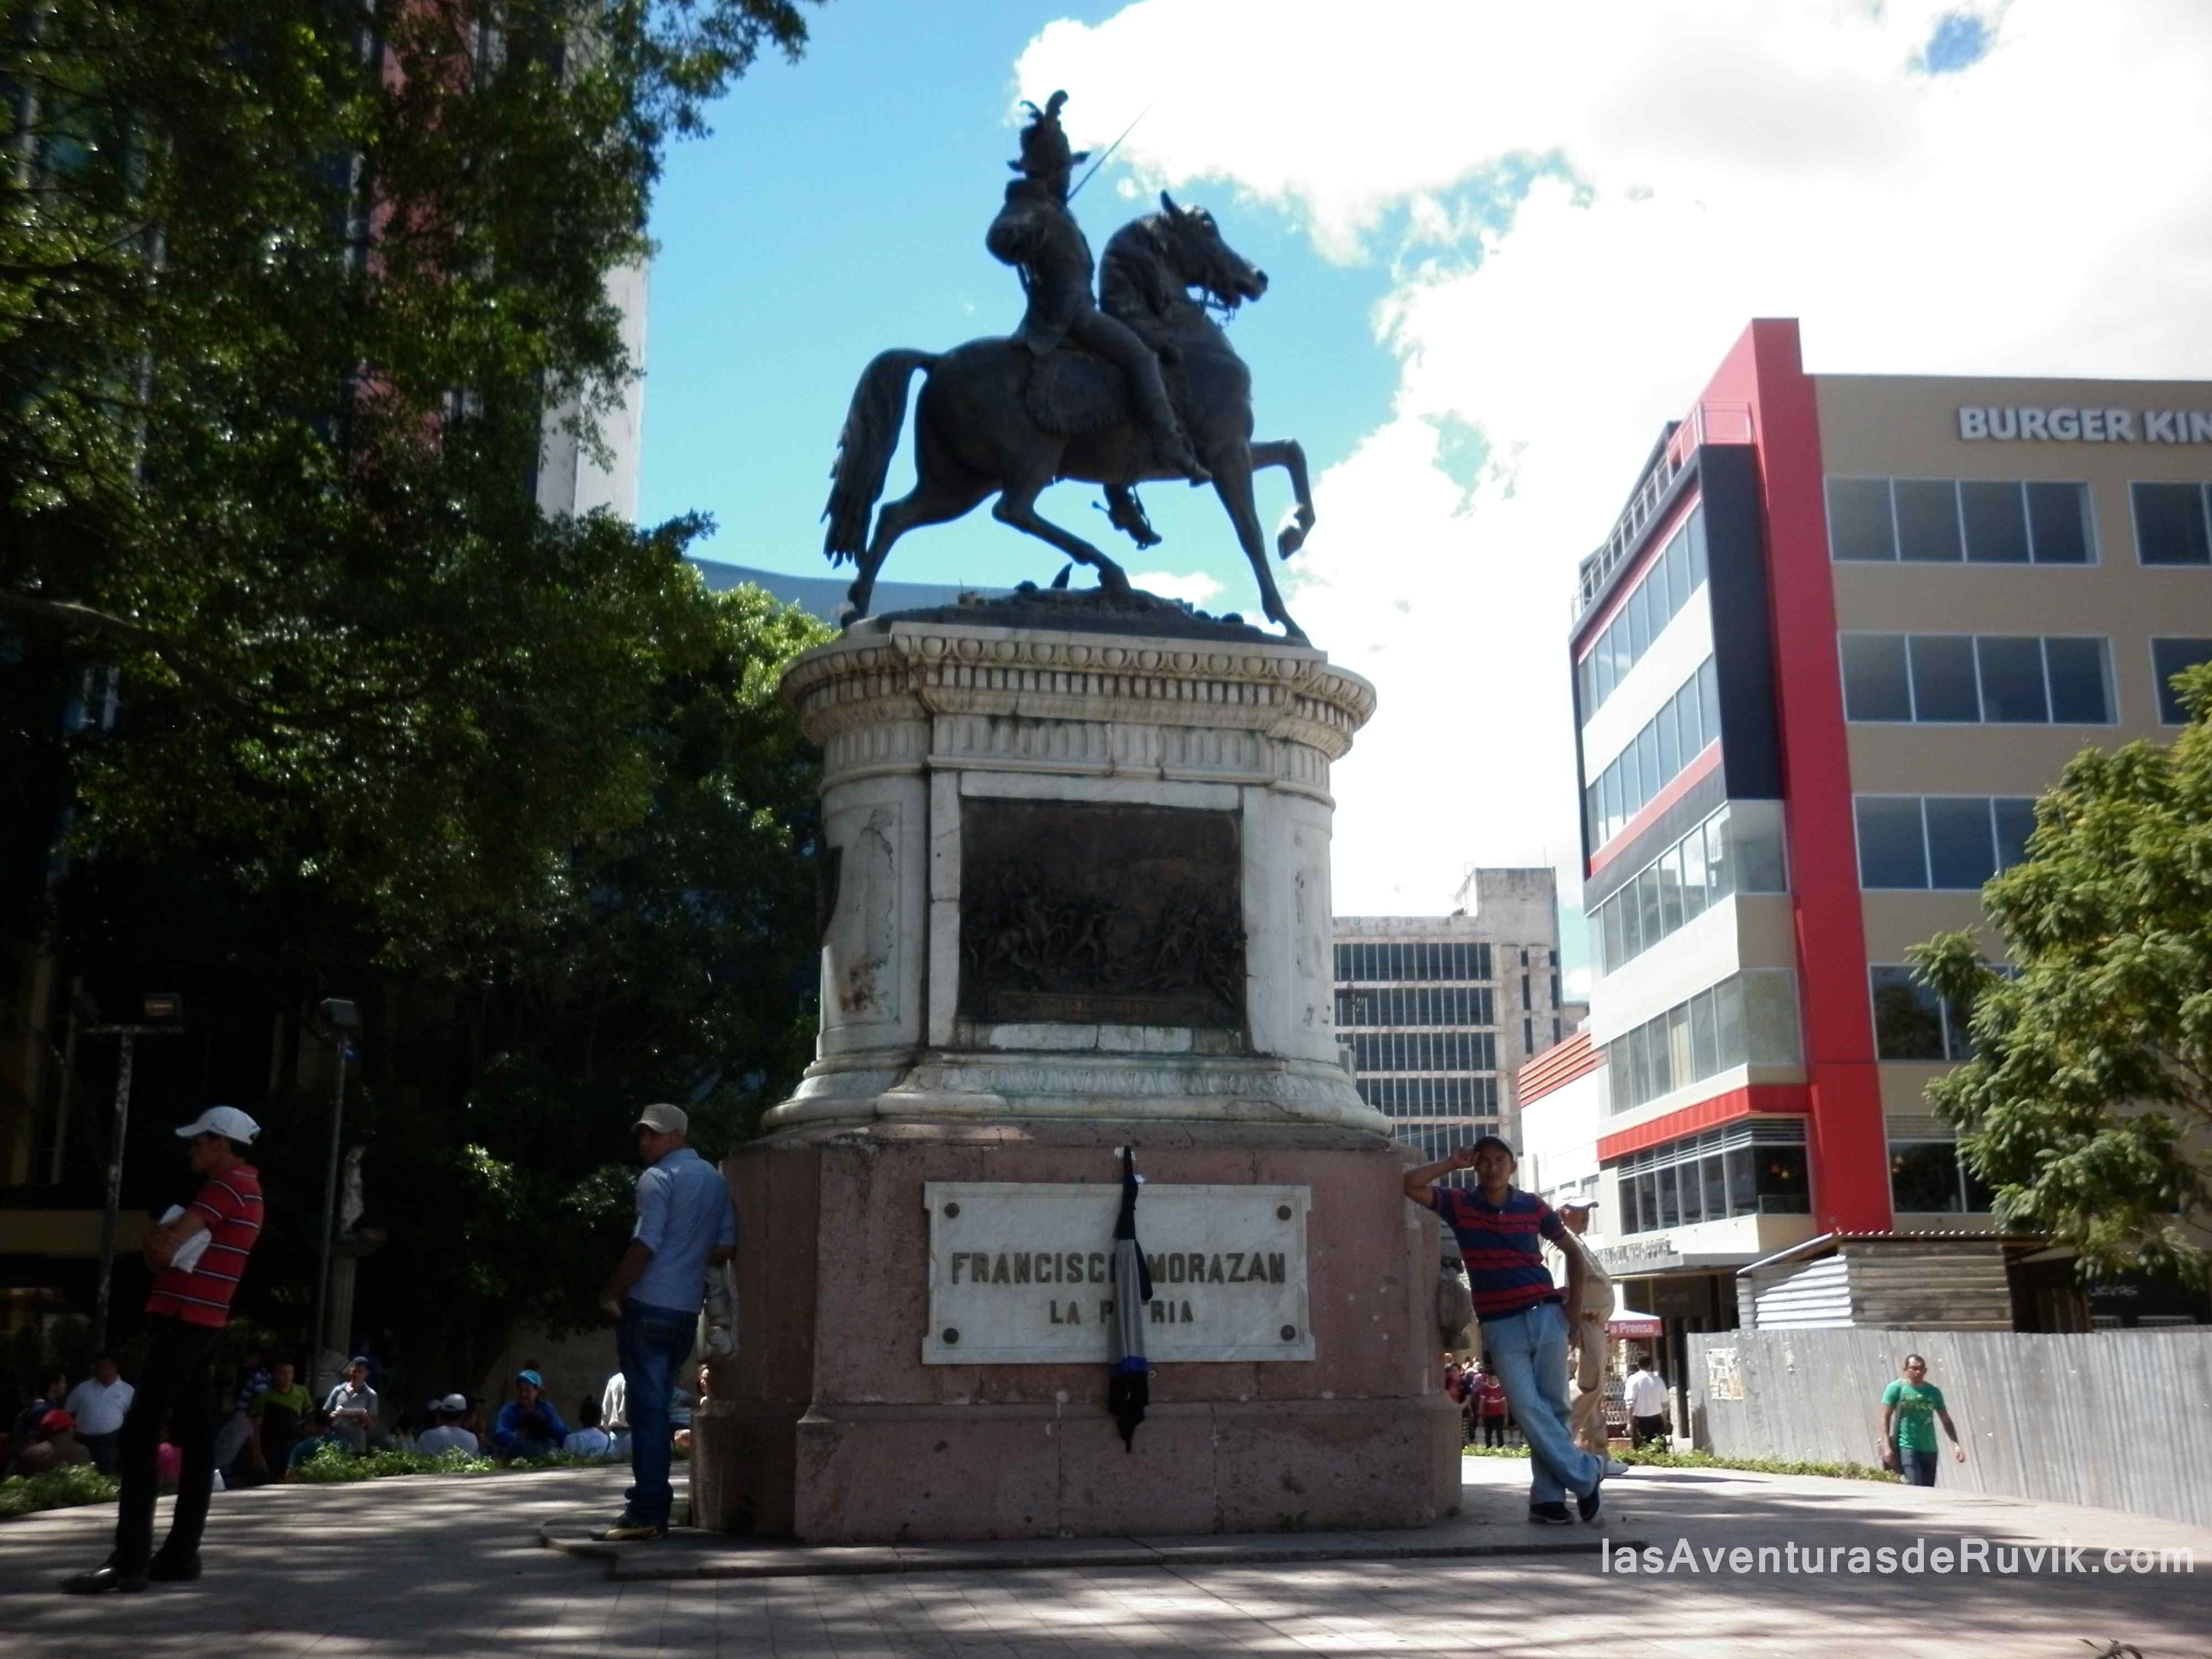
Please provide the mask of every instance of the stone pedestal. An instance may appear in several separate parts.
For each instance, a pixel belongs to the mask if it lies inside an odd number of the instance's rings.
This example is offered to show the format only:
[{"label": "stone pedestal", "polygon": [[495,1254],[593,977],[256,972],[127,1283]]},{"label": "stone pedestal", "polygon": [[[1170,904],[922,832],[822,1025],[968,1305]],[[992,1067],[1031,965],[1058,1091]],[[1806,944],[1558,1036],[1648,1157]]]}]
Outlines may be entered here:
[{"label": "stone pedestal", "polygon": [[[1334,1025],[1328,773],[1375,704],[1366,682],[1249,628],[1184,619],[1139,634],[1110,616],[1048,627],[986,608],[878,620],[797,660],[784,688],[825,754],[823,1037],[806,1079],[727,1165],[740,1212],[738,1340],[696,1426],[696,1522],[823,1542],[1423,1525],[1457,1503],[1458,1421],[1432,1365],[1433,1223],[1401,1199],[1403,1155],[1340,1065]],[[1151,1413],[1126,1450],[1105,1407],[1104,1277],[1118,1147],[1131,1144],[1149,1183],[1137,1224],[1156,1272]]]}]

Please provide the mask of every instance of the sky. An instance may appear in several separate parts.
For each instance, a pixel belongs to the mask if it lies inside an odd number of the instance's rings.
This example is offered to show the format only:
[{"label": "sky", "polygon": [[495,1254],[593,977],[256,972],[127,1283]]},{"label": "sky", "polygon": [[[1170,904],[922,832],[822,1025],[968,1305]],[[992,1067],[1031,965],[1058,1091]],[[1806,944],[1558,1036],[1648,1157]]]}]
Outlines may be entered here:
[{"label": "sky", "polygon": [[[831,0],[800,64],[763,64],[716,109],[714,137],[674,151],[655,208],[641,513],[649,521],[700,509],[720,525],[702,556],[799,574],[823,574],[817,520],[843,408],[867,359],[891,345],[935,349],[1015,325],[1018,287],[981,246],[1014,153],[1019,99],[1067,88],[1070,136],[1097,149],[1143,117],[1076,206],[1095,246],[1165,190],[1213,210],[1229,242],[1270,273],[1271,290],[1231,325],[1255,378],[1260,435],[1299,438],[1313,464],[1318,527],[1280,576],[1291,611],[1332,659],[1376,684],[1379,711],[1335,772],[1334,904],[1340,914],[1443,914],[1473,865],[1556,866],[1571,969],[1584,964],[1566,644],[1575,562],[1605,537],[1663,422],[1681,414],[1753,316],[1796,316],[1813,372],[2212,377],[2212,3],[2194,0],[1705,0],[1567,6],[1472,0],[1139,0],[1127,6]],[[1048,491],[1042,510],[1113,553],[1143,584],[1216,610],[1257,610],[1249,571],[1212,492],[1152,485],[1146,501],[1165,544],[1142,553],[1109,532],[1086,485]],[[1000,586],[1055,575],[1061,556],[978,514],[901,542],[884,578]],[[1261,477],[1261,510],[1272,524],[1290,501],[1280,473]],[[912,482],[903,449],[887,494]]]}]

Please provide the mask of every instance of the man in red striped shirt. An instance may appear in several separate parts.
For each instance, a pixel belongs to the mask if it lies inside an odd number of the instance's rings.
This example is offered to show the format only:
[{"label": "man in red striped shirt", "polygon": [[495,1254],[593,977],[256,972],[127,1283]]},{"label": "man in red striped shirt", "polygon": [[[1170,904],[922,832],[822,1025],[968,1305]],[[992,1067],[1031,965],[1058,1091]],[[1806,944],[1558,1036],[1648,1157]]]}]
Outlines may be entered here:
[{"label": "man in red striped shirt", "polygon": [[[1510,1185],[1516,1162],[1508,1142],[1486,1133],[1440,1161],[1408,1170],[1403,1178],[1406,1198],[1437,1213],[1454,1234],[1468,1268],[1486,1362],[1504,1384],[1515,1420],[1528,1441],[1531,1462],[1530,1520],[1539,1524],[1572,1525],[1564,1498],[1573,1492],[1583,1522],[1599,1521],[1601,1482],[1627,1468],[1581,1449],[1571,1440],[1565,1386],[1569,1332],[1563,1305],[1579,1307],[1583,1292],[1584,1261],[1569,1250],[1567,1288],[1563,1297],[1542,1257],[1539,1239],[1561,1243],[1567,1235],[1559,1217],[1541,1198]],[[1441,1176],[1471,1168],[1479,1183],[1471,1190],[1431,1185]]]},{"label": "man in red striped shirt", "polygon": [[[113,1553],[101,1567],[64,1578],[61,1588],[73,1595],[144,1590],[149,1580],[189,1580],[200,1577],[198,1548],[213,1491],[211,1371],[237,1285],[263,1224],[263,1200],[257,1170],[243,1160],[260,1127],[243,1111],[218,1105],[175,1132],[186,1141],[189,1166],[204,1182],[189,1207],[149,1234],[143,1254],[156,1275],[145,1310],[150,1344],[121,1434],[118,1471],[121,1484]],[[152,1552],[153,1513],[157,1492],[155,1462],[165,1420],[183,1457],[170,1534],[158,1554]]]}]

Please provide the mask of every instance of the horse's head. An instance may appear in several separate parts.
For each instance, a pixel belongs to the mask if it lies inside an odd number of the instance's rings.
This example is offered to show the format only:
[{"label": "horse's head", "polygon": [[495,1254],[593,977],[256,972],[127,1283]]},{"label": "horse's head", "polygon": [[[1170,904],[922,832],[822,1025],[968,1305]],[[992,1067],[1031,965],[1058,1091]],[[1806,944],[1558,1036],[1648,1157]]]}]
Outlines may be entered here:
[{"label": "horse's head", "polygon": [[1227,246],[1212,216],[1203,208],[1181,209],[1164,190],[1159,198],[1164,213],[1154,221],[1158,229],[1158,244],[1176,279],[1185,286],[1200,288],[1218,306],[1232,311],[1246,301],[1262,298],[1268,286],[1267,275]]}]

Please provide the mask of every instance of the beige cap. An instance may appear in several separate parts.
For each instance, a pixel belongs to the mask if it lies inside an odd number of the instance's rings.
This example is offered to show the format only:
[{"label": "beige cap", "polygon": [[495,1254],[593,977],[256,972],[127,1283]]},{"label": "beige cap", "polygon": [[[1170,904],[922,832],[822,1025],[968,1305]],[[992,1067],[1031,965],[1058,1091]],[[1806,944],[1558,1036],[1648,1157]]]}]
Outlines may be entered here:
[{"label": "beige cap", "polygon": [[688,1132],[688,1116],[684,1111],[672,1103],[653,1103],[643,1109],[631,1125],[632,1128],[644,1127],[662,1133],[684,1133]]}]

